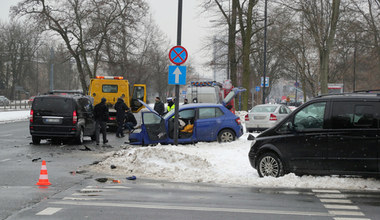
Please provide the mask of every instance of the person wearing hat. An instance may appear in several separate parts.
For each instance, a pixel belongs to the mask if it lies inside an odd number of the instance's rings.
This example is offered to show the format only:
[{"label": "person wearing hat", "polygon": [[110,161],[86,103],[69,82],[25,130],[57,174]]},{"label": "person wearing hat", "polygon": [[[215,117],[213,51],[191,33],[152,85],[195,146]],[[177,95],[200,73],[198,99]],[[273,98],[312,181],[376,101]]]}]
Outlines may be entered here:
[{"label": "person wearing hat", "polygon": [[109,113],[108,108],[106,105],[106,98],[102,97],[101,102],[94,106],[94,117],[96,122],[95,126],[96,132],[96,144],[99,145],[99,138],[100,132],[102,133],[103,137],[103,144],[106,144],[108,141],[106,135],[106,124],[108,120],[109,116]]},{"label": "person wearing hat", "polygon": [[116,115],[117,127],[116,137],[124,137],[124,125],[126,110],[129,110],[128,106],[127,106],[122,98],[118,98],[118,99],[114,107],[116,111]]},{"label": "person wearing hat", "polygon": [[161,102],[160,97],[156,97],[155,100],[154,109],[158,114],[162,116],[163,114],[164,116],[165,108],[164,103]]}]

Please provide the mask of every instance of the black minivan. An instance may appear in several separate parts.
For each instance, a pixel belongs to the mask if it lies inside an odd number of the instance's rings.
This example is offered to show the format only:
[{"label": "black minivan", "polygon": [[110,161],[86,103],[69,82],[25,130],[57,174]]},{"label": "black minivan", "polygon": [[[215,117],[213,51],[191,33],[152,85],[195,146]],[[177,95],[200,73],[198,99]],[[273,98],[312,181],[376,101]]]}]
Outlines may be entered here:
[{"label": "black minivan", "polygon": [[69,140],[73,140],[78,144],[83,144],[83,136],[90,136],[94,141],[95,137],[95,122],[93,114],[93,106],[91,98],[77,92],[56,92],[51,94],[36,96],[33,102],[30,114],[30,133],[32,137],[33,144],[39,144],[42,139],[46,139],[59,140],[64,139]]},{"label": "black minivan", "polygon": [[260,134],[254,139],[248,156],[252,167],[256,169],[260,177],[267,176],[278,177],[290,172],[298,174],[317,174],[356,175],[373,176],[379,174],[380,133],[379,125],[380,113],[380,94],[370,93],[349,93],[351,94],[327,95],[317,97],[293,111],[290,115],[275,126]]}]

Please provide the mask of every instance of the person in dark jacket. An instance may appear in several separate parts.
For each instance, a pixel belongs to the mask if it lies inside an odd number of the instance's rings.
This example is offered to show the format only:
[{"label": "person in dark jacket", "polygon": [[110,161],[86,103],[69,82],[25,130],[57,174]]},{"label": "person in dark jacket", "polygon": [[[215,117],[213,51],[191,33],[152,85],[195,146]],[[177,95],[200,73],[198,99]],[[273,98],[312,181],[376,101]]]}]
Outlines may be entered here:
[{"label": "person in dark jacket", "polygon": [[164,116],[165,109],[164,105],[161,101],[159,97],[156,97],[155,100],[154,109],[158,114],[162,116],[163,114]]},{"label": "person in dark jacket", "polygon": [[134,130],[136,125],[137,125],[137,122],[135,117],[131,111],[129,109],[126,113],[125,126],[126,130],[127,128],[129,133]]},{"label": "person in dark jacket", "polygon": [[108,141],[106,135],[106,124],[108,120],[109,116],[109,113],[108,108],[105,103],[106,103],[106,99],[104,98],[102,98],[100,103],[94,106],[94,117],[96,122],[95,126],[96,132],[96,144],[99,145],[99,138],[100,132],[102,132],[103,138],[103,144],[106,144]]},{"label": "person in dark jacket", "polygon": [[125,111],[130,109],[128,108],[129,107],[125,104],[123,99],[119,97],[114,107],[116,111],[116,118],[118,129],[117,127],[116,137],[124,137],[123,129],[125,118]]}]

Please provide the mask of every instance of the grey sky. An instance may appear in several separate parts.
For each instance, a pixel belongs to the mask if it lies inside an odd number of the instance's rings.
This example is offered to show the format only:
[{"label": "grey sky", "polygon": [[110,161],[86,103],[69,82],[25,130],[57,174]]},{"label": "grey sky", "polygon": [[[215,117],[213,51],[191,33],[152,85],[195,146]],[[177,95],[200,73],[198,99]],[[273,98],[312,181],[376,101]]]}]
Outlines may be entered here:
[{"label": "grey sky", "polygon": [[[183,0],[183,12],[182,35],[182,44],[187,50],[189,54],[189,59],[196,67],[196,71],[198,71],[201,76],[211,70],[205,70],[201,65],[201,64],[211,60],[204,52],[200,51],[202,47],[205,43],[201,42],[205,40],[208,34],[209,18],[199,14],[200,9],[196,8],[201,0]],[[161,29],[168,37],[172,45],[175,46],[177,41],[177,22],[178,0],[145,0],[150,4],[153,17]],[[9,10],[11,6],[16,4],[21,0],[0,0],[0,19],[3,21],[7,21],[9,16]],[[208,53],[209,56],[213,53]]]}]

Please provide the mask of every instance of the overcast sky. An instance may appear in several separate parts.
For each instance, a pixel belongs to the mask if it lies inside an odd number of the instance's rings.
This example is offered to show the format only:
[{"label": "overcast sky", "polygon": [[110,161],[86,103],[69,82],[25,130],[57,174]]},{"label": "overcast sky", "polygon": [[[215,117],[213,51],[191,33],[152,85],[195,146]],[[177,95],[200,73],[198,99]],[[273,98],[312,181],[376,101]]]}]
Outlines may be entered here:
[{"label": "overcast sky", "polygon": [[[205,43],[208,34],[209,20],[205,14],[201,15],[198,6],[202,0],[183,0],[183,12],[182,35],[182,44],[187,50],[189,54],[188,60],[192,62],[196,67],[196,71],[201,75],[210,75],[210,71],[203,68],[201,64],[210,60],[209,56],[213,53],[208,53],[208,54],[201,50]],[[150,4],[153,17],[161,29],[168,37],[172,45],[175,46],[177,41],[177,22],[178,0],[145,0]],[[0,19],[3,21],[7,21],[9,16],[9,8],[13,5],[17,4],[20,0],[0,0]]]}]

